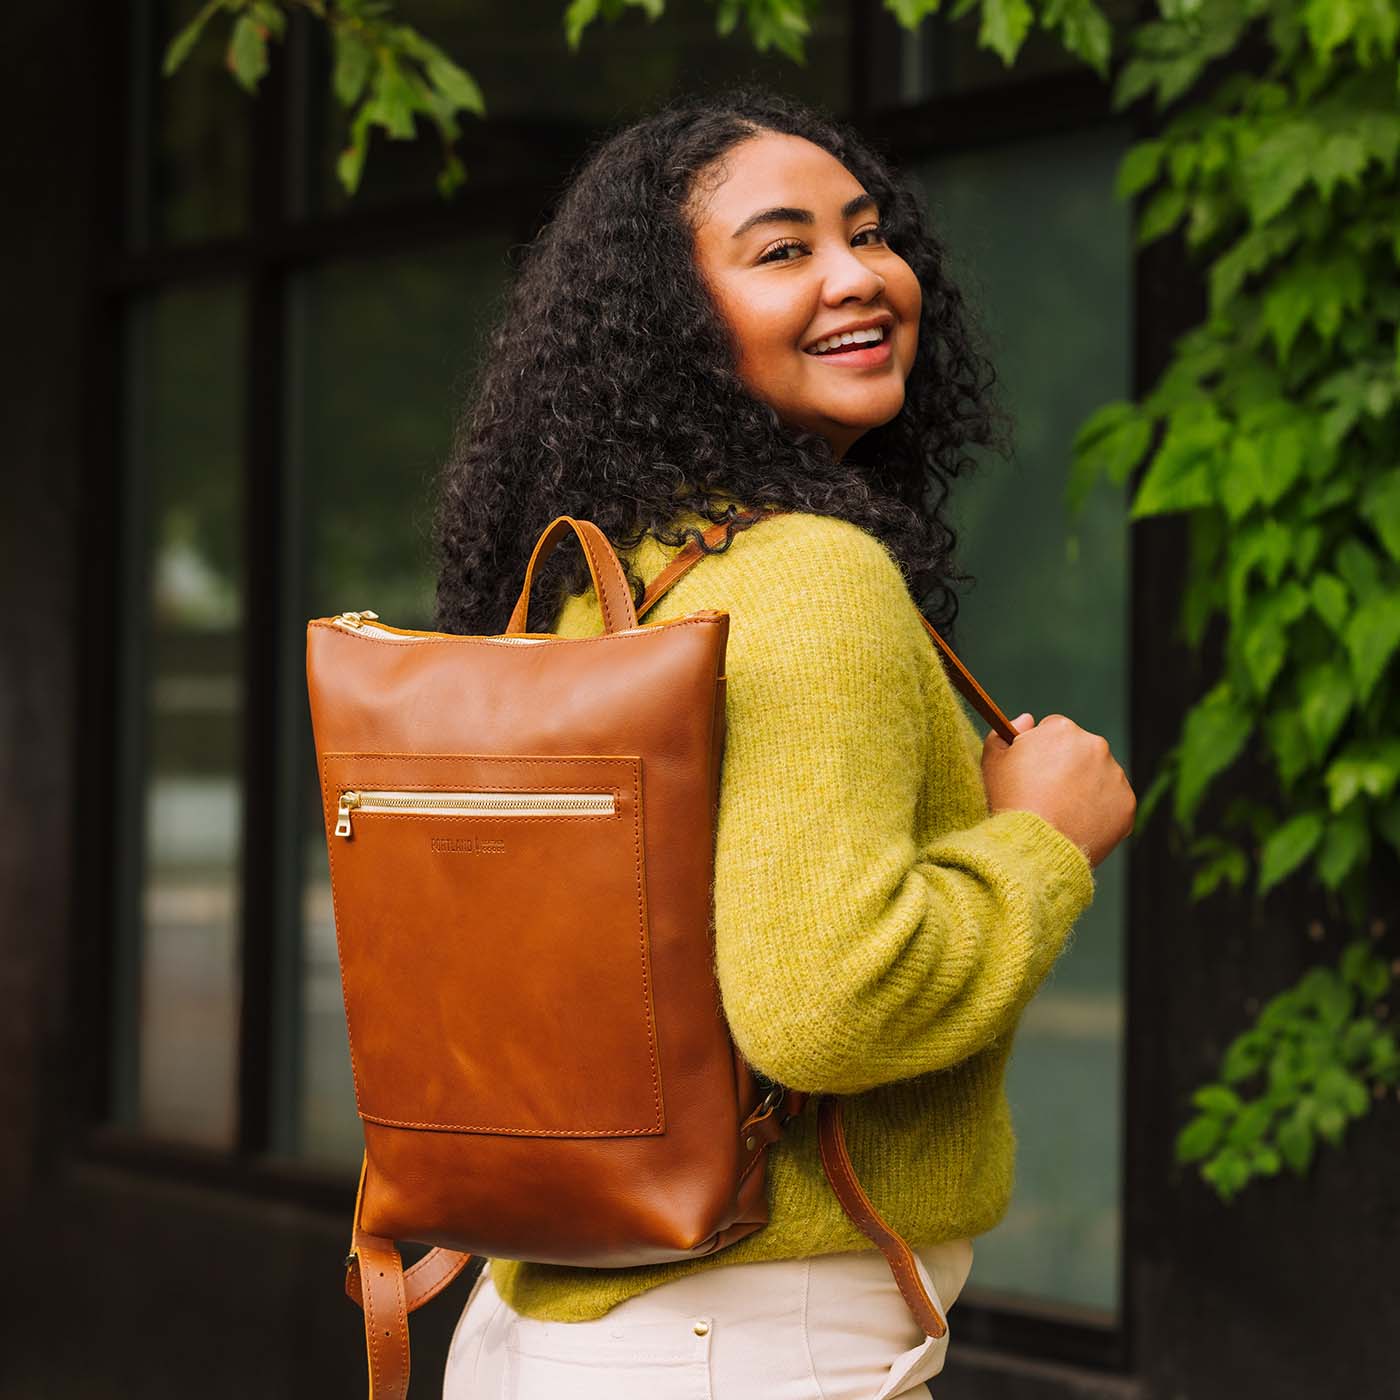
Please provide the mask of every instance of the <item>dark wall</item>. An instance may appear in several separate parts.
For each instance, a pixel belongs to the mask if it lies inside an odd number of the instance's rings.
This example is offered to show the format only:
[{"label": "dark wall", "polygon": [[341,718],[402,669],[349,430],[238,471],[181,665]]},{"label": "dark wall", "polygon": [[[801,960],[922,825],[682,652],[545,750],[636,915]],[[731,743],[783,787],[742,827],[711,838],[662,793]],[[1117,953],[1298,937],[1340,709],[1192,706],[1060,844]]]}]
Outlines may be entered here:
[{"label": "dark wall", "polygon": [[[0,524],[0,791],[0,1115],[0,1208],[11,1255],[0,1307],[10,1324],[0,1356],[0,1394],[28,1399],[356,1395],[364,1381],[359,1315],[339,1292],[351,1197],[291,1205],[274,1182],[253,1191],[212,1169],[200,1183],[93,1152],[84,1133],[106,1040],[99,1001],[77,997],[76,966],[100,967],[106,940],[102,802],[103,609],[111,531],[113,330],[95,264],[115,171],[110,126],[122,7],[52,0],[7,15],[9,50],[24,57],[0,88],[7,218],[1,222],[11,334],[5,338],[5,487]],[[1259,913],[1223,898],[1190,906],[1181,867],[1159,820],[1131,850],[1133,895],[1128,1092],[1127,1365],[1118,1369],[1017,1359],[953,1311],[953,1344],[938,1400],[1279,1400],[1400,1396],[1385,1337],[1400,1311],[1395,1253],[1400,1212],[1400,1111],[1390,1102],[1350,1131],[1344,1151],[1323,1151],[1312,1176],[1258,1185],[1228,1209],[1169,1158],[1187,1096],[1243,1021],[1245,1000],[1287,986],[1315,949],[1303,932],[1313,911],[1281,898]],[[1153,522],[1135,532],[1134,771],[1149,772],[1209,668],[1172,643],[1182,544],[1175,524]],[[1175,332],[1193,321],[1192,278],[1169,247],[1143,259],[1141,376],[1155,377]],[[433,1394],[463,1287],[414,1320],[419,1395]]]}]

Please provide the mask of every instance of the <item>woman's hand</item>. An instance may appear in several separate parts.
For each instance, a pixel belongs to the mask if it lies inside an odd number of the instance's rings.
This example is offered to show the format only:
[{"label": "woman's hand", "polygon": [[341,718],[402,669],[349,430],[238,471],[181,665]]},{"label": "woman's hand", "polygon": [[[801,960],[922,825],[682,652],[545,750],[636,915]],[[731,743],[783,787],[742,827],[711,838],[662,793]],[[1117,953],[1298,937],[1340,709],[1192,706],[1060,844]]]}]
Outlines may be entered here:
[{"label": "woman's hand", "polygon": [[983,744],[982,773],[990,811],[1014,809],[1037,812],[1082,848],[1092,866],[1097,866],[1133,829],[1137,799],[1120,765],[1114,760],[1105,737],[1086,731],[1063,714],[1049,714],[1038,726],[1028,712],[1011,722],[1019,737],[1010,745],[992,730]]}]

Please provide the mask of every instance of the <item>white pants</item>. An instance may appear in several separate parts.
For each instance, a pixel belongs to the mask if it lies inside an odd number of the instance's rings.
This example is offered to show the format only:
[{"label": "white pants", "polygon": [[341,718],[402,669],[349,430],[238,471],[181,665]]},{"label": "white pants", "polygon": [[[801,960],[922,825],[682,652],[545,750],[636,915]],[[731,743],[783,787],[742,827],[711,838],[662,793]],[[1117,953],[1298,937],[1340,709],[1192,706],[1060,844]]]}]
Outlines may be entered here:
[{"label": "white pants", "polygon": [[[519,1315],[499,1298],[486,1262],[458,1321],[446,1365],[442,1400],[885,1400],[928,1395],[923,1383],[942,1369],[949,1339],[925,1337],[901,1295],[883,1255],[874,1250],[719,1266],[660,1285],[626,1300],[598,1319],[574,1323],[547,1322]],[[915,1250],[924,1284],[945,1317],[970,1272],[973,1250],[968,1239]]]}]

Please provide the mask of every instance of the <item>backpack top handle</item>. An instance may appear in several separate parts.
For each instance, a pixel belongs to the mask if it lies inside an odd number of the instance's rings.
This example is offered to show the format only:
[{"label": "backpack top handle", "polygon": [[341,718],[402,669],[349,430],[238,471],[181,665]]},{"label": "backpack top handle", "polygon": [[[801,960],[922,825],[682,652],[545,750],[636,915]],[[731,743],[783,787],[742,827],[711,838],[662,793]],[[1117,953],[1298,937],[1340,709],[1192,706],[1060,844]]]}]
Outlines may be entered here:
[{"label": "backpack top handle", "polygon": [[539,538],[526,568],[522,589],[503,636],[524,633],[535,569],[547,556],[567,530],[573,529],[588,563],[592,583],[600,603],[606,633],[637,627],[637,614],[624,571],[606,535],[593,522],[564,515],[556,518]]}]

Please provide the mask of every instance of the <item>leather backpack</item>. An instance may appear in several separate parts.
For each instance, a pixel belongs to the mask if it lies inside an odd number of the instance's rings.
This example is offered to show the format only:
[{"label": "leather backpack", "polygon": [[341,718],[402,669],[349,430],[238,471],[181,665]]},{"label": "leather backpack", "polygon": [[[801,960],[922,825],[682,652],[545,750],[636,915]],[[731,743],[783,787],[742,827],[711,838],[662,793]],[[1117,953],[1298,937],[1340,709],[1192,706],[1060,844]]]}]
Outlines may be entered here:
[{"label": "leather backpack", "polygon": [[[690,541],[650,585],[639,609],[608,538],[591,522],[560,515],[540,534],[504,634],[470,636],[392,628],[367,611],[310,620],[307,629],[307,680],[327,838],[333,907],[356,1097],[365,1143],[344,1287],[363,1309],[371,1397],[402,1400],[410,1374],[407,1315],[448,1286],[474,1254],[591,1267],[624,1267],[711,1255],[766,1225],[765,1156],[810,1096],[760,1078],[744,1061],[728,1033],[713,972],[711,882],[725,733],[727,613],[710,609],[643,627],[638,620],[704,553]],[[855,1177],[844,1139],[839,1099],[819,1096],[821,1163],[844,1210],[886,1257],[900,1290],[927,1336],[942,1336],[947,1326],[922,1283],[909,1245],[885,1224]],[[580,639],[524,631],[535,569],[570,530],[582,546],[605,623],[602,634]],[[1015,731],[925,619],[958,688],[1007,740]],[[405,1271],[395,1240],[433,1246]],[[703,533],[708,545],[724,538],[722,523]]]}]

